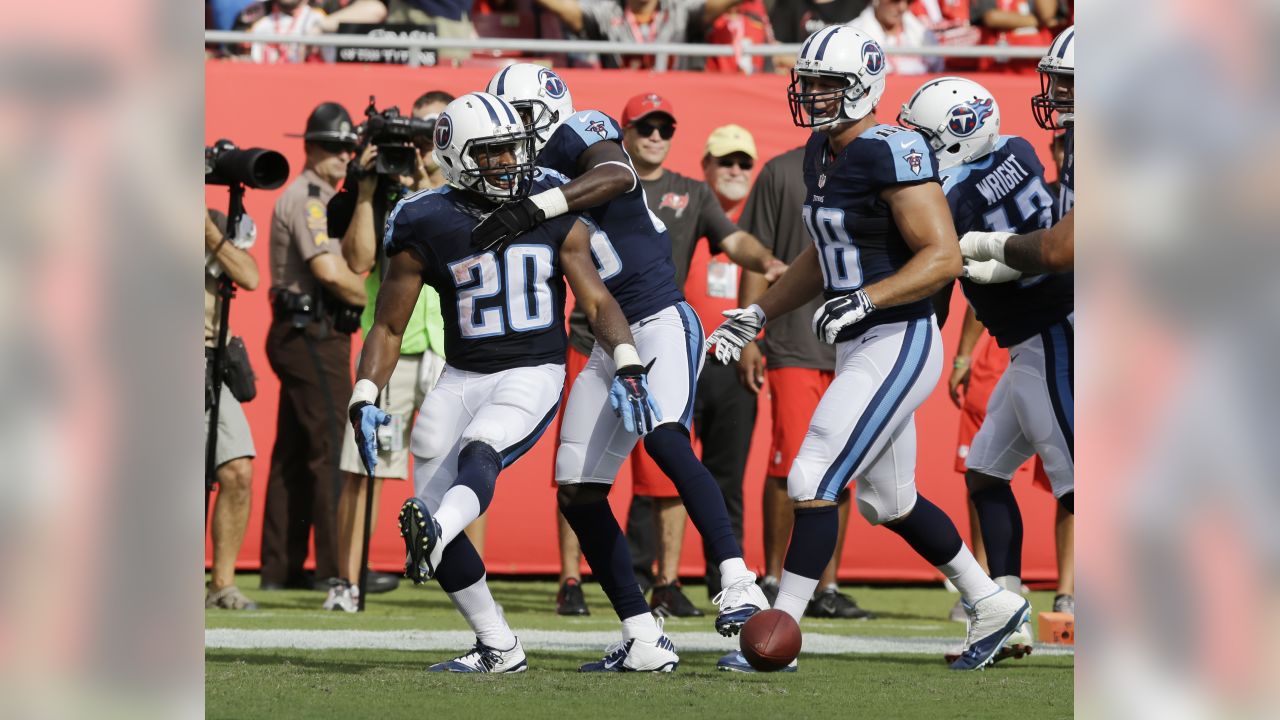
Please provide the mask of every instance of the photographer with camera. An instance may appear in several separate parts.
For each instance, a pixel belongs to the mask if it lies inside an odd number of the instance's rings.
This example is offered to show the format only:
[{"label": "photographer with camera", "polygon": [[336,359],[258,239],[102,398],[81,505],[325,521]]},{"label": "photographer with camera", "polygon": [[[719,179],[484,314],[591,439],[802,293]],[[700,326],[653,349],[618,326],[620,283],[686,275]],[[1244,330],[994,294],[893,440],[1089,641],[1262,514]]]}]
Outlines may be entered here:
[{"label": "photographer with camera", "polygon": [[[378,111],[372,97],[360,133],[363,143],[358,160],[350,166],[342,190],[329,202],[329,229],[332,236],[342,238],[342,252],[349,266],[357,272],[368,272],[364,285],[369,298],[377,296],[386,259],[379,236],[390,210],[407,194],[444,185],[443,177],[431,156],[434,120],[453,97],[435,90],[419,98],[412,117],[401,117],[396,107]],[[415,413],[436,382],[444,364],[444,335],[439,296],[425,284],[401,341],[401,356],[388,384],[378,400],[379,407],[391,416],[392,424],[378,428],[378,460],[373,472],[372,506],[376,509],[383,479],[409,480],[409,437]],[[340,576],[331,582],[323,609],[356,612],[362,590],[369,594],[391,590],[399,583],[395,575],[369,572],[365,588],[359,586],[367,495],[366,473],[351,427],[348,423],[343,441],[341,467],[345,475],[338,507]],[[361,322],[364,334],[373,326],[374,307],[366,306]],[[376,513],[370,516],[370,530]]]},{"label": "photographer with camera", "polygon": [[347,265],[338,242],[328,234],[327,206],[356,151],[357,138],[348,112],[337,103],[322,103],[309,115],[304,135],[306,159],[304,170],[278,199],[273,212],[270,237],[273,318],[266,345],[268,359],[281,384],[278,418],[265,503],[262,543],[261,584],[262,589],[315,588],[314,580],[302,572],[313,525],[315,530],[316,572],[321,579],[340,575],[337,548],[336,507],[342,480],[338,465],[346,411],[345,403],[352,389],[351,333],[359,327],[359,316],[367,300],[363,279]]},{"label": "photographer with camera", "polygon": [[[215,451],[216,479],[219,489],[211,526],[213,551],[211,580],[207,588],[205,607],[235,610],[256,609],[257,605],[235,586],[235,564],[249,520],[253,468],[252,461],[256,454],[249,426],[237,395],[242,382],[220,383]],[[219,342],[222,304],[227,301],[219,294],[219,279],[223,274],[238,287],[251,291],[259,284],[259,272],[255,260],[247,251],[257,234],[249,217],[243,215],[236,238],[226,236],[226,215],[207,209],[205,215],[204,341],[206,364],[206,434],[210,420],[214,387],[212,370]],[[247,356],[243,356],[246,366],[237,372],[249,372],[247,380],[251,388],[252,374],[247,367]],[[231,341],[241,354],[244,344],[238,337]]]}]

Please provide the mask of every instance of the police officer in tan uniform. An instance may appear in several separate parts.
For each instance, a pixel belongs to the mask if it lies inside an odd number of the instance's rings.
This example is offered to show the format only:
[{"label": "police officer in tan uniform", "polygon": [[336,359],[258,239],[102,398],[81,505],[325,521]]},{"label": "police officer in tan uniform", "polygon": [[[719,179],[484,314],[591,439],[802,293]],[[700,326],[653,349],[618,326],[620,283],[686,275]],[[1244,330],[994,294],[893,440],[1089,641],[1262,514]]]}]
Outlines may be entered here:
[{"label": "police officer in tan uniform", "polygon": [[367,299],[363,278],[352,271],[342,257],[340,240],[328,236],[326,206],[344,177],[358,141],[347,110],[335,103],[322,103],[309,115],[304,135],[306,158],[303,172],[279,197],[272,216],[269,251],[273,316],[266,347],[270,364],[280,381],[280,401],[265,504],[262,544],[261,582],[263,589],[312,588],[316,583],[303,572],[311,531],[315,529],[316,573],[321,578],[337,577],[336,505],[341,479],[339,459],[352,380],[350,333],[359,327],[359,313]]}]

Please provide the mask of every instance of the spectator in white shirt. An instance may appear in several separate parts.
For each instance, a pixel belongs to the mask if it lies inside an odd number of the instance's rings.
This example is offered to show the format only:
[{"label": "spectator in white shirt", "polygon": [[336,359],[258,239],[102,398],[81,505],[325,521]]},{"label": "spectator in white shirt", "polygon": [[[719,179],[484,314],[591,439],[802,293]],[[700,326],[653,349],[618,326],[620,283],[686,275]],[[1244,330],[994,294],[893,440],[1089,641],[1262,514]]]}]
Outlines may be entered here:
[{"label": "spectator in white shirt", "polygon": [[[910,0],[872,0],[871,4],[856,18],[847,25],[867,33],[884,47],[915,47],[937,45],[937,39],[921,20],[909,11]],[[887,54],[886,59],[890,72],[906,75],[914,75],[942,71],[943,58]]]}]

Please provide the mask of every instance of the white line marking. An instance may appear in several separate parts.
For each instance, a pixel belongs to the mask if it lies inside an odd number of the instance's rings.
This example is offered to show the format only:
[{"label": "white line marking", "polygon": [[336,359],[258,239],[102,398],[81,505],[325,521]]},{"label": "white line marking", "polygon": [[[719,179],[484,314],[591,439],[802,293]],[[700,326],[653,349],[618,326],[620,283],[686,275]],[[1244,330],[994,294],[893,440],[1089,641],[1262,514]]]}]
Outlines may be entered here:
[{"label": "white line marking", "polygon": [[[474,643],[474,635],[467,631],[428,631],[284,630],[259,630],[217,628],[205,630],[205,648],[232,649],[259,649],[282,648],[311,650],[372,649],[415,651],[424,650],[462,651]],[[807,654],[877,654],[888,653],[938,655],[958,651],[958,641],[942,638],[849,636],[812,633],[804,635],[803,652]],[[600,651],[619,638],[617,632],[526,630],[517,633],[526,651]],[[670,636],[678,649],[693,652],[728,652],[738,648],[738,638],[725,638],[711,632],[671,632]],[[1034,654],[1074,656],[1074,647],[1036,644]]]}]

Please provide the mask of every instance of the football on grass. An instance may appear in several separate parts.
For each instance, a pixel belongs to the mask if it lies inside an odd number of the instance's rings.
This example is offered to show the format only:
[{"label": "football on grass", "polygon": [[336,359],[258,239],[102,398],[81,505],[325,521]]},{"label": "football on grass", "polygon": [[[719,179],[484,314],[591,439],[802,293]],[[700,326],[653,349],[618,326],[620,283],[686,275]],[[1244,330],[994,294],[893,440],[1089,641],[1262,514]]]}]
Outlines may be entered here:
[{"label": "football on grass", "polygon": [[801,632],[797,622],[784,611],[773,609],[761,611],[753,616],[743,625],[740,636],[740,647],[745,658],[752,667],[759,671],[770,672],[782,669],[795,659],[801,650],[802,640]]}]

